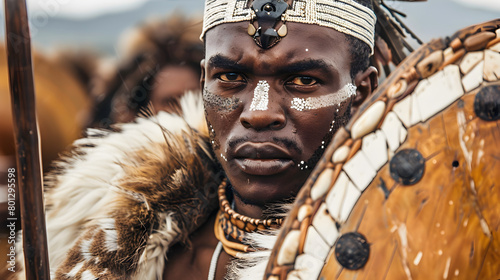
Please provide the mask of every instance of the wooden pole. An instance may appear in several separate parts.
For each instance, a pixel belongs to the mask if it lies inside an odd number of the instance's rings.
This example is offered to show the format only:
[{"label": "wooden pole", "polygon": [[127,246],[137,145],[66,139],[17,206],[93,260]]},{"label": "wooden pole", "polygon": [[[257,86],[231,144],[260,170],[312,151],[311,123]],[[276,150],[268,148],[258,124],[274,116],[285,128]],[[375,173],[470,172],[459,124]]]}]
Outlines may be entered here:
[{"label": "wooden pole", "polygon": [[35,95],[30,41],[30,34],[25,0],[5,0],[6,40],[12,108],[17,155],[19,198],[21,214],[21,224],[23,232],[23,243],[26,279],[41,280],[50,279],[43,198],[42,173],[40,159],[39,141],[35,108]]}]

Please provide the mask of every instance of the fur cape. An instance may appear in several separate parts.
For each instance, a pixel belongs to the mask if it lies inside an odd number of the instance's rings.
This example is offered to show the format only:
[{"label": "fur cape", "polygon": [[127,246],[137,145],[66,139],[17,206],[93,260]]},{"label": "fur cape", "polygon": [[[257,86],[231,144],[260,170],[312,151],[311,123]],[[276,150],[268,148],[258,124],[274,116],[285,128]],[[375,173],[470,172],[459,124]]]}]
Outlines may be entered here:
[{"label": "fur cape", "polygon": [[[139,118],[133,123],[118,125],[113,131],[93,129],[87,130],[87,137],[77,140],[70,151],[54,164],[54,169],[45,179],[46,220],[51,274],[51,279],[130,279],[151,280],[162,279],[168,248],[179,242],[189,243],[188,236],[206,221],[208,217],[218,206],[217,189],[224,175],[210,147],[201,94],[188,93],[181,100],[183,117],[162,112],[155,116],[147,118]],[[226,279],[251,279],[262,278],[272,248],[276,240],[277,231],[250,234],[247,244],[268,250],[245,254],[229,265]],[[16,273],[15,279],[24,279],[24,270]],[[23,260],[22,248],[18,248],[18,260]]]},{"label": "fur cape", "polygon": [[[87,137],[76,141],[73,148],[55,164],[55,168],[45,179],[45,190],[47,229],[51,275],[51,279],[162,279],[164,264],[169,247],[178,242],[187,242],[188,235],[198,228],[217,207],[217,188],[220,183],[222,174],[211,150],[200,94],[187,94],[181,101],[184,117],[162,113],[149,118],[139,118],[133,123],[123,124],[110,131],[91,129],[87,131]],[[24,278],[21,271],[16,277]]]}]

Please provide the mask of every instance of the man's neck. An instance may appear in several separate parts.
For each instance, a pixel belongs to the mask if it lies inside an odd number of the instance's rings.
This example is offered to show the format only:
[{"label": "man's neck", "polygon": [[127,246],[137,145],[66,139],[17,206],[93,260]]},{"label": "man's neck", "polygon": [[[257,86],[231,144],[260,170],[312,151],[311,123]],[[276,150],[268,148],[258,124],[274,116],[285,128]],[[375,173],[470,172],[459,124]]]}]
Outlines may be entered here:
[{"label": "man's neck", "polygon": [[247,216],[251,218],[260,219],[263,217],[263,209],[262,207],[251,204],[247,204],[242,201],[238,196],[234,196],[234,210],[239,214]]}]

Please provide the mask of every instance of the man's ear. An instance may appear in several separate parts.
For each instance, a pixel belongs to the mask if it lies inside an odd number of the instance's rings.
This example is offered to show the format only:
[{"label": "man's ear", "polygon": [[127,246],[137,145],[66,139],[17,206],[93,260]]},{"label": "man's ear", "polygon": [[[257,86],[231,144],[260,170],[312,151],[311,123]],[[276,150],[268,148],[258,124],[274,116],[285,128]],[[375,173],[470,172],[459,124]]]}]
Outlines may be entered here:
[{"label": "man's ear", "polygon": [[371,94],[378,86],[378,72],[376,68],[371,66],[364,71],[357,74],[354,81],[357,88],[357,93],[355,98],[354,98],[351,110],[351,116],[357,111],[359,107]]},{"label": "man's ear", "polygon": [[202,59],[200,62],[201,71],[200,82],[201,89],[204,89],[205,77],[205,59]]}]

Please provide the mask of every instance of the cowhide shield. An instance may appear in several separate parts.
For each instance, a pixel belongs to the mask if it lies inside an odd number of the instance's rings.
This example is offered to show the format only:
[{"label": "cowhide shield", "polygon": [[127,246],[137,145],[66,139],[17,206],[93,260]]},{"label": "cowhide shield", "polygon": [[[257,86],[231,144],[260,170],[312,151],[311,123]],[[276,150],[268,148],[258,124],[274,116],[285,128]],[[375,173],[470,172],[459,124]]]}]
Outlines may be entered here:
[{"label": "cowhide shield", "polygon": [[299,195],[274,248],[264,276],[268,279],[500,279],[500,19],[463,29],[452,36],[425,44],[404,60],[353,118],[346,128],[339,131]]}]

